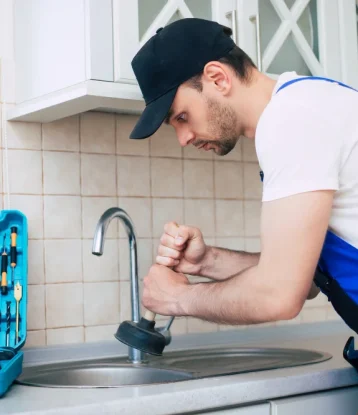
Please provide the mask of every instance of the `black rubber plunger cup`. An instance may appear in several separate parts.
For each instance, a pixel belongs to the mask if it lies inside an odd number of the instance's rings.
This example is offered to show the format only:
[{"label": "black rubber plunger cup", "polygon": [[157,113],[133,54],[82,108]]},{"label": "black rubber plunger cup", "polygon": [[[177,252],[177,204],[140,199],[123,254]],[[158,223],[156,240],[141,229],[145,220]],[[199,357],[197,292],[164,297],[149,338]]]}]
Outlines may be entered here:
[{"label": "black rubber plunger cup", "polygon": [[129,346],[142,351],[146,353],[158,356],[162,355],[164,348],[166,344],[164,336],[155,330],[155,323],[154,319],[156,314],[148,310],[138,323],[131,321],[125,321],[120,324],[115,335],[116,339]]}]

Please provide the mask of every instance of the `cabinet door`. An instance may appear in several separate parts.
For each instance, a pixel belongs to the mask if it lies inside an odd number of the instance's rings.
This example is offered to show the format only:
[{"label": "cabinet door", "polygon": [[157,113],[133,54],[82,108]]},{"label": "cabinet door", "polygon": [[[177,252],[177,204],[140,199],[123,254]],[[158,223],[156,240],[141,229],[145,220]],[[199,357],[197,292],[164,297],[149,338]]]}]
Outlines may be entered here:
[{"label": "cabinet door", "polygon": [[179,19],[197,17],[216,21],[229,27],[236,28],[235,0],[130,0],[113,0],[113,24],[114,46],[114,77],[116,82],[131,83],[136,83],[135,77],[131,67],[131,62],[134,56],[143,44],[156,33],[157,29]]},{"label": "cabinet door", "polygon": [[14,42],[16,69],[16,102],[19,103],[39,97],[81,82],[86,81],[85,50],[85,6],[83,1],[63,0],[58,1],[36,0],[31,1],[23,0],[17,0],[13,3],[14,9]]},{"label": "cabinet door", "polygon": [[357,415],[358,411],[358,387],[348,388],[321,393],[316,393],[311,395],[284,399],[271,402],[271,415],[316,415],[320,414],[329,415],[335,415],[339,414],[346,415]]},{"label": "cabinet door", "polygon": [[358,89],[358,33],[357,29],[358,19],[358,0],[341,0],[339,3],[339,25],[341,32],[341,48],[342,70],[342,81],[345,82]]},{"label": "cabinet door", "polygon": [[200,414],[217,415],[270,415],[270,404],[265,404],[255,405],[251,406],[238,408],[224,409],[212,412],[199,412]]},{"label": "cabinet door", "polygon": [[338,0],[270,0],[238,0],[239,31],[238,38],[240,47],[247,52],[261,70],[274,78],[286,71],[295,71],[300,75],[328,76],[341,79],[340,29],[338,23]]}]

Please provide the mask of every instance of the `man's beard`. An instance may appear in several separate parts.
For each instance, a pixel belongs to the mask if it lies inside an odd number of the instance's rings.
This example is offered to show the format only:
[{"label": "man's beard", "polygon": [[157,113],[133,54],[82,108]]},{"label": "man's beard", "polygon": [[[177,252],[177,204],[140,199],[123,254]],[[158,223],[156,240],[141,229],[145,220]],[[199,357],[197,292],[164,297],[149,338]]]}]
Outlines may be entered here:
[{"label": "man's beard", "polygon": [[208,132],[213,137],[217,137],[217,139],[212,141],[206,141],[214,146],[214,150],[217,155],[223,156],[229,153],[235,146],[240,136],[237,131],[238,127],[237,115],[231,107],[222,105],[215,101],[207,98],[208,110]]}]

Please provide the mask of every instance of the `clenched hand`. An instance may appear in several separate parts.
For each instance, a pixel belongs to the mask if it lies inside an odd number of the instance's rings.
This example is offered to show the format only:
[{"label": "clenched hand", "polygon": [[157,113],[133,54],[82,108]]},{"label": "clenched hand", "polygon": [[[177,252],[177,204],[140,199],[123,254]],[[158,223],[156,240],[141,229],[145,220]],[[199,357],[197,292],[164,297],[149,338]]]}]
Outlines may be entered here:
[{"label": "clenched hand", "polygon": [[179,226],[174,222],[170,222],[165,225],[163,234],[160,240],[160,244],[158,248],[158,254],[156,258],[156,263],[162,265],[173,268],[174,271],[186,274],[195,275],[199,275],[205,256],[208,252],[208,248],[204,241],[201,231],[197,228],[183,225]]}]

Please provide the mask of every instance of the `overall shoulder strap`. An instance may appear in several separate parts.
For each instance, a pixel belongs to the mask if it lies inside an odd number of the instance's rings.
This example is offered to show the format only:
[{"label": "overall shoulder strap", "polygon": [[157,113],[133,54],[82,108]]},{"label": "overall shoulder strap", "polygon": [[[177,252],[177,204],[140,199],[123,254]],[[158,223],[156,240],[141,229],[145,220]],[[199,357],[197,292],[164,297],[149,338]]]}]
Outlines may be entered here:
[{"label": "overall shoulder strap", "polygon": [[279,92],[283,89],[297,82],[308,80],[321,80],[333,83],[335,83],[343,87],[345,87],[354,90],[358,92],[358,90],[350,86],[343,83],[329,78],[312,76],[307,76],[309,77],[303,77],[294,79],[287,82],[280,86],[276,92],[276,94]]}]

